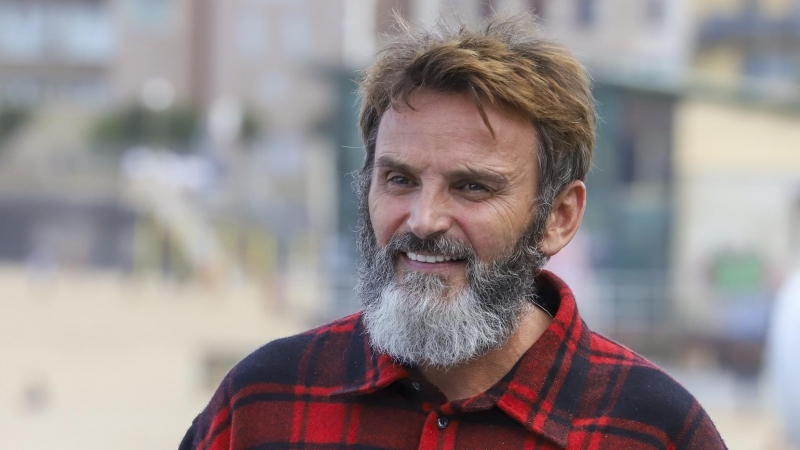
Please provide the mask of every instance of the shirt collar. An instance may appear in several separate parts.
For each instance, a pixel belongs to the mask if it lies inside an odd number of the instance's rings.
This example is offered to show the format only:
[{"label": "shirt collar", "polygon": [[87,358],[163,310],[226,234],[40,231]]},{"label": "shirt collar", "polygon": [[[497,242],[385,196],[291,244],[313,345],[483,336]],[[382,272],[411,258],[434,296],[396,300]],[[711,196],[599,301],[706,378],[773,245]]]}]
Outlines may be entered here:
[{"label": "shirt collar", "polygon": [[[572,291],[560,278],[548,271],[542,271],[536,278],[539,296],[558,304],[558,310],[550,325],[505,377],[485,393],[474,398],[456,402],[455,409],[472,409],[467,405],[486,404],[490,396],[499,409],[531,431],[549,439],[565,449],[573,418],[579,403],[589,368],[589,331],[579,316]],[[332,395],[356,395],[370,393],[384,388],[399,380],[409,378],[409,369],[395,362],[387,354],[375,354],[369,346],[367,334],[360,316],[345,354],[348,369],[343,387]]]},{"label": "shirt collar", "polygon": [[501,393],[497,401],[497,407],[531,431],[544,436],[565,449],[573,418],[578,407],[589,370],[590,335],[589,330],[580,318],[572,291],[562,280],[550,272],[542,271],[536,279],[540,297],[546,296],[558,302],[558,311],[547,329],[522,357],[509,374],[494,387]]},{"label": "shirt collar", "polygon": [[370,346],[367,332],[363,323],[363,319],[360,313],[355,324],[348,347],[345,351],[344,359],[347,366],[342,388],[333,392],[332,396],[347,395],[357,395],[371,393],[389,386],[396,381],[409,377],[409,369],[395,361],[385,353],[375,353]]}]

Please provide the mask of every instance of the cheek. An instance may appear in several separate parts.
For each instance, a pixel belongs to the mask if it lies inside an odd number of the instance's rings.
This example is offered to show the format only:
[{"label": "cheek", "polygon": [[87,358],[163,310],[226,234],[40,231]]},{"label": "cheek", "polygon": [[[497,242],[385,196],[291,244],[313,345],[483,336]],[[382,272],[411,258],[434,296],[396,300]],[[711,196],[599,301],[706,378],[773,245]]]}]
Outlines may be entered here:
[{"label": "cheek", "polygon": [[491,260],[507,253],[517,242],[526,228],[526,224],[513,221],[513,223],[501,217],[495,211],[473,212],[471,214],[463,215],[459,218],[460,227],[480,258],[486,260]]},{"label": "cheek", "polygon": [[368,200],[368,204],[371,224],[375,233],[376,240],[380,246],[385,246],[393,235],[398,234],[403,223],[403,206],[397,201],[392,201],[391,196],[371,193]]}]

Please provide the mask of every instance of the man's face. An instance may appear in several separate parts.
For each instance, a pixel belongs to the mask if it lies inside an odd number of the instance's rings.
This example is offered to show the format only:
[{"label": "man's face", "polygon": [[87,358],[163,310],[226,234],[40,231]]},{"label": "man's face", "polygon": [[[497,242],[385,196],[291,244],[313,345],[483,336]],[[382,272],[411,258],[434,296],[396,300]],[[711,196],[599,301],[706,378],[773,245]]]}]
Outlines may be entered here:
[{"label": "man's face", "polygon": [[536,134],[532,125],[517,116],[489,107],[486,111],[497,137],[492,137],[474,104],[464,96],[422,93],[414,97],[413,110],[387,111],[380,124],[368,198],[363,202],[366,179],[359,179],[362,197],[359,247],[364,257],[359,266],[358,293],[364,307],[364,320],[373,347],[409,364],[450,366],[462,363],[490,349],[503,346],[516,329],[520,318],[535,300],[534,274],[547,260],[537,247],[546,214],[534,215]]},{"label": "man's face", "polygon": [[[531,222],[537,182],[535,152],[537,137],[535,129],[530,122],[519,116],[491,107],[486,107],[486,113],[495,133],[494,138],[483,121],[475,104],[464,95],[421,92],[415,96],[412,105],[415,110],[387,111],[382,118],[378,132],[372,178],[368,201],[370,219],[379,246],[384,248],[393,236],[410,233],[423,240],[443,236],[466,243],[473,248],[479,260],[489,262],[509,252]],[[421,252],[414,255],[403,253],[396,259],[396,272],[413,271],[446,276],[452,288],[465,286],[465,260],[446,260],[450,255]]]}]

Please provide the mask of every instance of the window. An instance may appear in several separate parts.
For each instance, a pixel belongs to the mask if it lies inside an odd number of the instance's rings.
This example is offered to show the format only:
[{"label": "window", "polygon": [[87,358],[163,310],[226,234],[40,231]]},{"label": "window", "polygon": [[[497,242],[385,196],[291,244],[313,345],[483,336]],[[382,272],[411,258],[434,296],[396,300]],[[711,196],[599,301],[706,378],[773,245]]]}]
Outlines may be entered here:
[{"label": "window", "polygon": [[35,59],[41,56],[44,44],[43,39],[45,27],[44,12],[40,6],[30,5],[23,3],[0,4],[0,55],[9,56],[13,58],[30,59]]},{"label": "window", "polygon": [[261,11],[255,10],[250,11],[246,10],[239,18],[239,25],[237,31],[237,37],[239,53],[244,60],[251,62],[260,60],[265,55],[268,36],[266,24],[263,15]]},{"label": "window", "polygon": [[104,61],[109,58],[112,50],[112,29],[106,5],[101,3],[48,3],[31,5],[22,3],[0,4],[0,54],[13,59],[32,60],[55,58],[67,60],[92,61]]},{"label": "window", "polygon": [[60,35],[55,38],[58,42],[53,43],[54,47],[63,48],[64,54],[68,57],[84,61],[104,61],[110,58],[112,50],[112,28],[106,8],[101,4],[76,5],[76,4],[57,18],[59,22],[58,31]]},{"label": "window", "polygon": [[282,43],[285,54],[294,57],[303,58],[310,56],[312,50],[313,32],[310,18],[308,14],[300,11],[296,11],[287,14],[282,23]]}]

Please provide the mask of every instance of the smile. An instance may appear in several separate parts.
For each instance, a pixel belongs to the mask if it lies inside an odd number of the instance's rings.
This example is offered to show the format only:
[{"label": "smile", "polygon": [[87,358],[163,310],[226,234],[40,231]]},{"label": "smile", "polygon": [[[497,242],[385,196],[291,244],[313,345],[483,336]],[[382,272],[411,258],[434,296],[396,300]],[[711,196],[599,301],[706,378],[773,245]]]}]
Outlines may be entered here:
[{"label": "smile", "polygon": [[435,263],[447,261],[457,261],[458,258],[448,255],[426,255],[410,252],[405,253],[409,259],[415,261],[427,263]]}]

